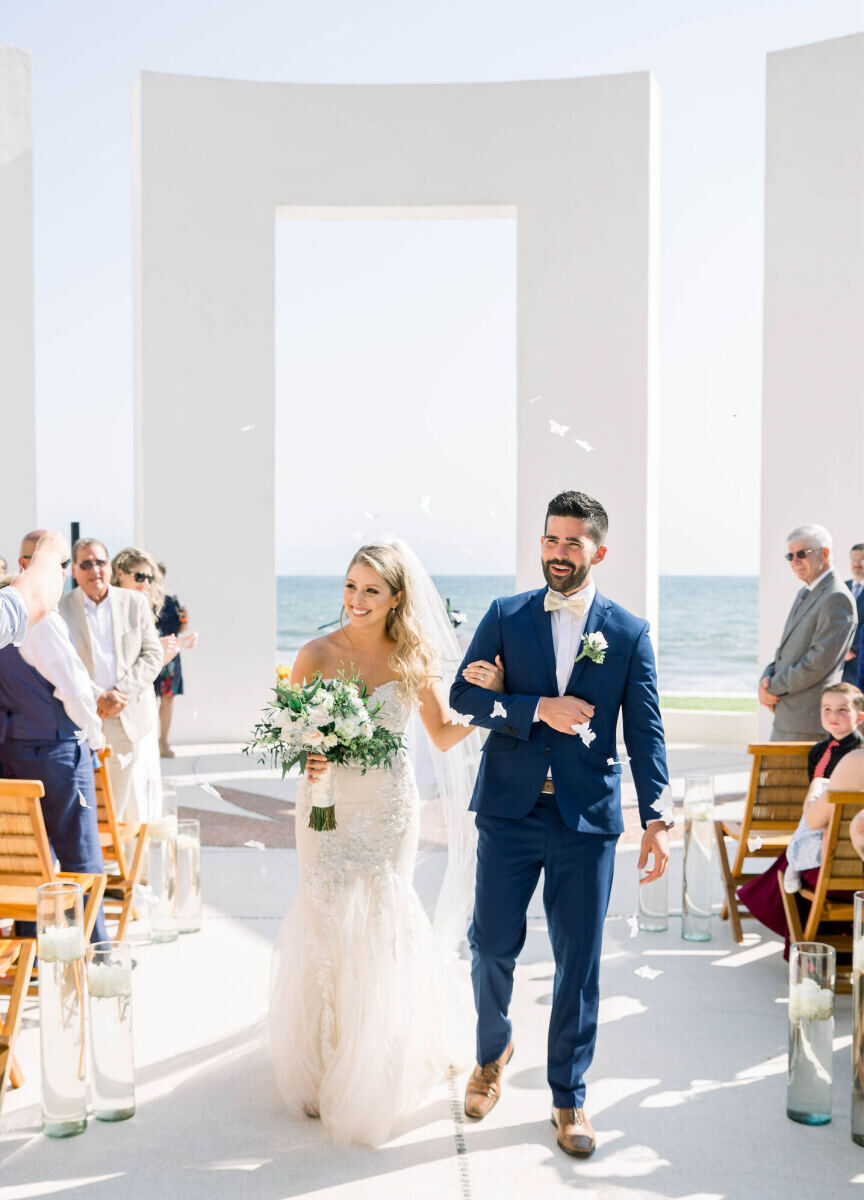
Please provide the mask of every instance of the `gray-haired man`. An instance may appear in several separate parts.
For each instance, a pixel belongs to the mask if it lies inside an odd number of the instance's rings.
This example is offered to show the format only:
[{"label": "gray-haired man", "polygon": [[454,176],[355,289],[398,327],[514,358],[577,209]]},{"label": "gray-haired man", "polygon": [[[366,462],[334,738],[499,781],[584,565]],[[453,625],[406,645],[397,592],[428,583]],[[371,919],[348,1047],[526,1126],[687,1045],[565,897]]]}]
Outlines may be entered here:
[{"label": "gray-haired man", "polygon": [[827,529],[818,525],[802,525],[788,535],[787,559],[794,573],[803,585],[792,605],[775,658],[763,671],[759,686],[759,701],[774,712],[772,741],[817,741],[823,734],[820,717],[821,689],[840,680],[846,653],[852,641],[857,622],[856,606],[851,594],[832,567],[832,539]]}]

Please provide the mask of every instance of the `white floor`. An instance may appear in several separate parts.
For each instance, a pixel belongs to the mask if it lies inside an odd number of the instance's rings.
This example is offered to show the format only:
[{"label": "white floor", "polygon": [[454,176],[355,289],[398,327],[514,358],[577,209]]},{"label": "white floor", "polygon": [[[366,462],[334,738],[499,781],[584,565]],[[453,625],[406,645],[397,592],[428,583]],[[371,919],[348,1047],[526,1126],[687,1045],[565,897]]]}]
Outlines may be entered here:
[{"label": "white floor", "polygon": [[[553,968],[541,907],[532,905],[528,940],[518,968],[513,1010],[516,1051],[500,1104],[484,1122],[471,1125],[460,1116],[464,1077],[439,1087],[409,1129],[382,1149],[333,1149],[318,1122],[288,1120],[280,1110],[268,1072],[263,1028],[271,942],[297,879],[294,850],[206,849],[202,861],[207,902],[204,929],[171,945],[140,947],[134,979],[138,1110],[133,1120],[113,1126],[93,1121],[82,1136],[54,1143],[39,1134],[38,1028],[31,1009],[17,1050],[28,1082],[6,1097],[0,1127],[0,1200],[47,1196],[205,1200],[240,1197],[269,1200],[300,1196],[346,1200],[476,1200],[580,1195],[580,1200],[774,1200],[827,1200],[864,1194],[864,1153],[849,1141],[850,997],[837,998],[834,1119],[829,1127],[805,1128],[785,1118],[786,982],[781,943],[749,931],[744,947],[733,944],[726,925],[717,920],[710,944],[685,944],[674,915],[667,933],[632,936],[628,919],[635,905],[635,850],[621,848],[606,933],[600,1033],[586,1104],[599,1136],[598,1152],[584,1163],[566,1157],[555,1147],[543,1067]],[[429,851],[418,861],[417,888],[428,903],[443,868],[441,852]],[[680,894],[680,850],[672,865],[671,896]],[[643,964],[663,973],[649,980],[633,974]]]}]

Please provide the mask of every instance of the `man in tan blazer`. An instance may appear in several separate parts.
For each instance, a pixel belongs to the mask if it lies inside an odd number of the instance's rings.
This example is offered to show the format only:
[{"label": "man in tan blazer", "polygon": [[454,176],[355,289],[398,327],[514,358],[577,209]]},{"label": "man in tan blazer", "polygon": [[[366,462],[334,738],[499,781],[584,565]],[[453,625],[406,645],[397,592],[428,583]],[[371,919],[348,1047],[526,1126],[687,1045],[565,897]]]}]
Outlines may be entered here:
[{"label": "man in tan blazer", "polygon": [[852,641],[857,622],[856,605],[850,592],[835,571],[831,563],[832,541],[829,531],[818,525],[804,525],[789,533],[786,557],[793,572],[803,585],[787,618],[781,640],[773,661],[763,670],[759,686],[759,702],[773,711],[774,721],[771,738],[775,741],[818,741],[824,736],[820,711],[822,689],[841,680],[846,653]]},{"label": "man in tan blazer", "polygon": [[107,763],[118,814],[122,818],[132,796],[134,768],[139,741],[156,727],[157,719],[153,681],[163,666],[163,652],[151,611],[143,593],[109,586],[111,567],[106,547],[93,539],[80,539],[72,549],[72,572],[79,587],[63,597],[59,606],[76,648],[91,677],[105,736],[114,751]]}]

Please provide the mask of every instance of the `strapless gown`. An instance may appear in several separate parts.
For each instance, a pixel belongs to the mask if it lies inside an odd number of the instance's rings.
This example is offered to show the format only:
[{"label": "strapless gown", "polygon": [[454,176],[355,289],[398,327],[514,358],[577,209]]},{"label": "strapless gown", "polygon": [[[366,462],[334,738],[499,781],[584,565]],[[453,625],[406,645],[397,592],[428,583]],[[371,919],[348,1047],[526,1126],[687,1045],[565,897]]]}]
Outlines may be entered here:
[{"label": "strapless gown", "polygon": [[[452,1066],[462,1069],[473,1061],[473,1004],[464,965],[444,955],[412,883],[419,831],[418,793],[409,757],[403,751],[389,770],[330,767],[337,828],[321,833],[308,829],[311,786],[301,779],[296,806],[296,836],[300,874],[299,889],[280,928],[274,953],[270,1005],[270,1041],[272,1061],[279,1090],[290,1111],[300,1117],[307,1105],[317,1109],[334,1142],[376,1145],[388,1140],[400,1120],[421,1106]],[[405,731],[411,712],[394,681],[377,688],[374,698],[384,703],[378,719],[394,730]]]}]

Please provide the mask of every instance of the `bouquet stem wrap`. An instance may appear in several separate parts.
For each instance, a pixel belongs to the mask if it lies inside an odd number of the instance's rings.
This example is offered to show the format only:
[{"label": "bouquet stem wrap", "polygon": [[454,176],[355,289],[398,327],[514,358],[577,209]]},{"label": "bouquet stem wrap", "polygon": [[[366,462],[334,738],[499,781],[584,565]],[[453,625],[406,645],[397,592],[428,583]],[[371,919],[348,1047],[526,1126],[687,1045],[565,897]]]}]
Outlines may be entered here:
[{"label": "bouquet stem wrap", "polygon": [[328,768],[321,780],[309,783],[309,793],[314,802],[309,815],[308,828],[318,832],[331,831],[336,828],[336,824],[331,772]]}]

